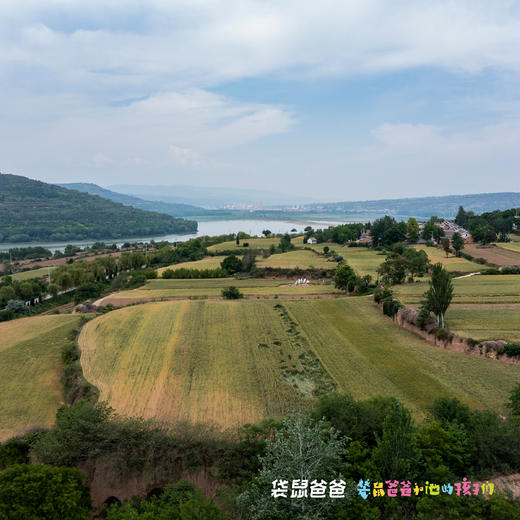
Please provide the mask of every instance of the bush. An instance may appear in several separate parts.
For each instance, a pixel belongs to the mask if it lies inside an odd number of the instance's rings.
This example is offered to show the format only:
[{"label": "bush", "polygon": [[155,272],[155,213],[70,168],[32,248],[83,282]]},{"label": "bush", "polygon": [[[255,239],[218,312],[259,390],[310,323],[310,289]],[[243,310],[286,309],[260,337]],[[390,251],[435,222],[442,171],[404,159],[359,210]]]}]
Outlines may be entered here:
[{"label": "bush", "polygon": [[437,328],[435,331],[435,335],[437,339],[441,341],[446,341],[451,339],[449,338],[453,339],[453,335],[451,334],[450,333],[448,329],[442,328]]},{"label": "bush", "polygon": [[487,263],[487,260],[483,258],[475,258],[474,261],[475,262],[483,265]]},{"label": "bush", "polygon": [[238,288],[234,286],[229,287],[222,290],[222,296],[226,299],[238,299],[243,298],[243,294],[240,292]]},{"label": "bush", "polygon": [[7,309],[3,309],[5,310],[0,310],[0,322],[4,321],[8,321],[14,318],[15,316],[15,314],[13,310]]},{"label": "bush", "polygon": [[102,287],[100,284],[93,282],[89,283],[84,283],[79,286],[76,290],[74,294],[74,299],[76,303],[92,298],[96,298],[99,297],[102,291]]},{"label": "bush", "polygon": [[402,306],[398,300],[395,300],[391,298],[390,298],[383,300],[383,313],[389,317],[393,317]]},{"label": "bush", "polygon": [[387,287],[383,287],[379,286],[374,292],[374,300],[376,303],[380,303],[380,302],[389,298],[391,299],[393,297],[393,293],[391,289]]},{"label": "bush", "polygon": [[514,343],[506,343],[501,350],[509,357],[511,357],[520,356],[520,344]]}]

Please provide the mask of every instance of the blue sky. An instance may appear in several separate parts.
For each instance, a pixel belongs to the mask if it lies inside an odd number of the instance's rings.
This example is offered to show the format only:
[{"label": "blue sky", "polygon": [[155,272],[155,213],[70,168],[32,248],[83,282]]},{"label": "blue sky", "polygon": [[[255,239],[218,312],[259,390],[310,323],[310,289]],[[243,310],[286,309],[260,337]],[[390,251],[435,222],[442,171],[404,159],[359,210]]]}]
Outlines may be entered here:
[{"label": "blue sky", "polygon": [[69,0],[0,2],[0,170],[52,182],[94,182],[104,186],[117,183],[231,186],[268,189],[329,201],[520,190],[520,1],[467,1],[321,1],[158,1],[81,2]]}]

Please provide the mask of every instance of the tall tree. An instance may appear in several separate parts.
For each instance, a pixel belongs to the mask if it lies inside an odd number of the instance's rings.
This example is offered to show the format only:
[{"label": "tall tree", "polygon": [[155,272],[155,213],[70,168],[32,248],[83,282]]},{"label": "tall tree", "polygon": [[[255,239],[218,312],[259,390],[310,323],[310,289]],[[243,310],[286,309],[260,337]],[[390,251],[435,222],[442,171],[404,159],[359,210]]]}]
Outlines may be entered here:
[{"label": "tall tree", "polygon": [[445,325],[445,314],[453,298],[453,284],[450,275],[440,262],[432,266],[432,273],[429,290],[425,294],[428,310],[434,313],[437,318],[437,322],[443,329]]},{"label": "tall tree", "polygon": [[452,237],[452,246],[456,253],[456,257],[460,257],[461,253],[461,251],[464,247],[464,240],[459,232],[455,232]]},{"label": "tall tree", "polygon": [[408,242],[412,243],[416,243],[418,241],[420,234],[420,228],[418,223],[416,219],[412,217],[408,220],[407,225],[407,236]]},{"label": "tall tree", "polygon": [[444,251],[445,251],[446,256],[447,258],[450,251],[450,242],[449,238],[444,238],[441,240],[441,244]]},{"label": "tall tree", "polygon": [[356,280],[356,275],[353,269],[346,263],[342,263],[337,266],[335,271],[334,278],[335,288],[345,291],[349,291],[352,290]]}]

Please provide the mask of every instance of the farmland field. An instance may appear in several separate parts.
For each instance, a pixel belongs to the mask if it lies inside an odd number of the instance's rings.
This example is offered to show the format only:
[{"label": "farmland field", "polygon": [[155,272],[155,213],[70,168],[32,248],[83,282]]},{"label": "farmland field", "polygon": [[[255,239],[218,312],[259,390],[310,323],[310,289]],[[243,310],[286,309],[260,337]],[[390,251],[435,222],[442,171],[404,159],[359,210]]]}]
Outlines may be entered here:
[{"label": "farmland field", "polygon": [[450,254],[447,259],[445,252],[441,249],[436,247],[429,247],[422,245],[414,245],[413,247],[417,250],[424,250],[427,254],[432,264],[434,264],[439,262],[443,264],[448,271],[455,271],[464,273],[477,272],[481,271],[484,267],[480,264],[473,262],[461,257],[457,257],[452,254]]},{"label": "farmland field", "polygon": [[[507,303],[520,302],[520,275],[476,275],[471,277],[456,279],[453,280],[454,286],[454,292],[453,303]],[[424,281],[411,284],[406,284],[395,287],[396,296],[404,303],[419,303],[423,298],[423,294],[428,288],[428,283]]]},{"label": "farmland field", "polygon": [[451,306],[448,311],[446,317],[447,326],[455,333],[465,337],[470,337],[476,340],[493,340],[502,339],[514,342],[520,342],[520,306],[512,304],[508,307],[506,304],[497,306],[489,305],[471,305],[457,304]]},{"label": "farmland field", "polygon": [[350,392],[360,399],[380,394],[397,396],[420,416],[438,396],[456,396],[471,406],[502,410],[511,388],[520,381],[520,367],[439,349],[399,327],[386,317],[366,298],[342,298],[333,300],[295,301],[284,302],[292,317],[301,327],[324,366],[343,391]]},{"label": "farmland field", "polygon": [[520,380],[519,367],[436,348],[396,325],[381,313],[368,298],[352,297],[330,300],[274,301],[187,301],[152,303],[117,310],[89,322],[80,334],[81,360],[86,378],[100,389],[100,399],[105,400],[119,412],[128,415],[140,415],[166,421],[186,420],[210,422],[226,427],[271,416],[279,416],[294,408],[310,406],[313,387],[329,392],[335,383],[338,390],[350,392],[358,399],[378,395],[395,395],[410,407],[418,417],[423,417],[428,408],[438,396],[456,396],[471,406],[502,410],[511,388]]},{"label": "farmland field", "polygon": [[0,404],[0,441],[22,433],[33,426],[50,427],[54,422],[56,410],[62,402],[62,386],[60,380],[62,370],[61,357],[61,347],[68,339],[69,335],[79,322],[79,316],[63,315],[26,318],[0,323],[0,393],[2,397]]},{"label": "farmland field", "polygon": [[[302,350],[295,345],[293,336],[287,333],[287,325],[280,317],[273,303],[251,301],[237,302],[210,301],[198,302],[184,301],[153,303],[118,310],[92,321],[84,327],[80,336],[81,360],[86,378],[101,390],[100,400],[106,400],[119,412],[129,415],[141,415],[166,421],[185,420],[214,423],[226,427],[257,420],[267,416],[280,416],[295,407],[306,406],[313,381],[302,378],[293,383],[289,379],[302,371]],[[300,385],[302,391],[298,391],[293,385]]]},{"label": "farmland field", "polygon": [[21,272],[11,275],[14,280],[22,281],[39,278],[47,277],[50,269],[51,272],[55,267],[42,267],[44,268],[35,269]]},{"label": "farmland field", "polygon": [[512,241],[514,242],[504,243],[497,243],[496,245],[500,248],[508,250],[519,254],[520,256],[520,241]]},{"label": "farmland field", "polygon": [[312,294],[339,293],[331,283],[314,282],[307,286],[294,286],[292,281],[285,281],[265,279],[248,279],[221,278],[217,279],[171,279],[167,280],[159,279],[150,281],[145,285],[136,289],[120,291],[109,296],[110,300],[117,305],[116,300],[131,298],[153,298],[192,297],[221,296],[222,289],[232,285],[238,287],[244,295],[258,296],[277,295],[291,295],[297,296]]},{"label": "farmland field", "polygon": [[491,263],[500,266],[505,266],[520,265],[520,253],[500,247],[491,246],[487,247],[479,247],[474,244],[467,244],[463,250],[476,258],[480,257],[485,259]]},{"label": "farmland field", "polygon": [[182,268],[191,269],[216,269],[221,267],[221,263],[225,257],[223,256],[209,256],[197,261],[184,262],[157,269],[159,276],[167,269],[171,269],[173,270]]},{"label": "farmland field", "polygon": [[235,241],[229,241],[213,245],[207,248],[209,252],[210,251],[217,252],[231,250],[241,250],[245,251],[248,248],[244,248],[243,244],[248,243],[250,248],[269,249],[271,245],[277,246],[280,242],[280,238],[253,238],[249,239],[240,239],[240,245],[237,246]]},{"label": "farmland field", "polygon": [[328,261],[325,257],[308,250],[295,250],[284,253],[270,255],[268,258],[257,258],[257,266],[260,268],[267,268],[265,267],[292,269],[297,268],[305,269],[309,268],[324,269],[336,269],[337,263],[332,261]]}]

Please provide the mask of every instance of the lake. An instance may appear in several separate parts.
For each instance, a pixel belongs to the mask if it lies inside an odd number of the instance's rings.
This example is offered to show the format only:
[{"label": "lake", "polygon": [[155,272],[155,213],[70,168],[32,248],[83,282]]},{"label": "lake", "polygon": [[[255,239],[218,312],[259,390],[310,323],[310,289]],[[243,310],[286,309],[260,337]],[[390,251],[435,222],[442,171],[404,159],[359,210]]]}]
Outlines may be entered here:
[{"label": "lake", "polygon": [[69,244],[76,245],[82,247],[89,246],[98,241],[103,241],[109,244],[115,243],[119,246],[126,242],[132,243],[139,242],[148,242],[153,239],[157,241],[166,240],[170,242],[186,241],[199,236],[207,235],[211,236],[234,233],[241,231],[253,235],[261,235],[263,230],[268,229],[273,233],[284,233],[289,232],[294,228],[298,232],[303,232],[304,228],[310,225],[316,229],[325,228],[331,225],[336,225],[344,223],[339,221],[321,221],[289,222],[277,220],[247,220],[222,220],[202,221],[198,222],[198,229],[197,233],[179,235],[175,234],[160,236],[146,236],[140,237],[113,239],[57,242],[11,243],[0,244],[0,251],[5,251],[11,248],[20,247],[30,247],[42,246],[53,252],[57,250],[63,251],[64,247]]}]

